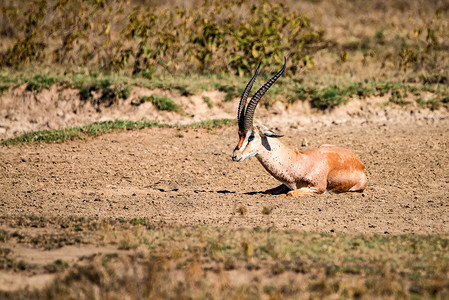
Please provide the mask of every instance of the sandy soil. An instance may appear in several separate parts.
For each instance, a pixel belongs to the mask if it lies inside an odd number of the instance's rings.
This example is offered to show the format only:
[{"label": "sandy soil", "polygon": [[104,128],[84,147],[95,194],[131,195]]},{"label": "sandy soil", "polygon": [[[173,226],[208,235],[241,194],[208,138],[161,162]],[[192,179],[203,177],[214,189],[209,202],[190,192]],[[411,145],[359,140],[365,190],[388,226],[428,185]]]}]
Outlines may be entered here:
[{"label": "sandy soil", "polygon": [[[258,116],[264,123],[281,131],[285,136],[282,140],[289,146],[302,150],[309,149],[325,143],[339,145],[353,150],[365,164],[369,183],[364,193],[330,194],[294,198],[261,194],[263,190],[277,186],[278,182],[267,173],[254,157],[239,164],[231,161],[231,153],[237,142],[236,128],[229,127],[210,132],[203,130],[150,129],[109,134],[94,139],[56,144],[2,146],[0,152],[0,216],[34,215],[39,216],[77,216],[107,218],[132,218],[141,217],[171,225],[207,224],[211,226],[247,227],[266,226],[312,231],[356,233],[403,234],[449,233],[449,120],[447,112],[435,112],[386,108],[382,105],[384,98],[352,102],[348,105],[326,114],[313,114],[305,104],[299,103],[290,107],[277,104],[269,111],[261,107]],[[0,273],[0,289],[18,288],[12,283],[27,279],[28,286],[41,286],[50,279],[42,277],[24,276],[12,273]],[[37,112],[23,110],[9,128],[15,123],[23,125],[11,131],[16,133],[25,128],[45,128],[45,122],[26,122],[26,118]],[[214,113],[199,112],[196,117],[234,117],[233,109],[238,104],[234,101],[226,106],[217,106]],[[103,250],[84,248],[67,253],[66,261],[71,261],[84,254]],[[123,118],[140,108],[139,116],[155,108],[137,107],[115,112],[115,116]],[[32,255],[34,260],[53,261],[56,256],[44,251]],[[17,257],[27,257],[29,249],[13,245],[6,245],[15,251]],[[193,113],[200,100],[178,99]],[[101,112],[92,111],[91,117],[82,120],[89,121],[102,118]],[[54,125],[73,125],[82,119],[66,118],[69,122],[61,122]],[[262,213],[264,207],[273,209],[267,225],[267,219]],[[161,121],[169,120],[173,113],[159,114]],[[49,118],[41,110],[35,120]],[[216,92],[213,102],[220,103],[220,95]],[[3,112],[12,102],[3,101]],[[243,206],[247,214],[241,215],[239,211]],[[113,112],[114,106],[105,111]],[[3,137],[11,135],[9,130]],[[114,107],[119,109],[123,103]]]},{"label": "sandy soil", "polygon": [[[273,226],[311,231],[371,232],[396,234],[449,232],[449,173],[447,167],[449,163],[449,128],[447,120],[430,125],[418,123],[402,124],[333,125],[307,126],[285,132],[284,143],[299,149],[308,149],[324,143],[334,144],[352,149],[365,164],[369,183],[364,194],[326,194],[316,197],[295,198],[265,195],[258,192],[275,186],[279,183],[267,173],[254,157],[241,163],[232,162],[230,156],[237,140],[235,128],[230,127],[211,133],[201,130],[179,131],[175,129],[155,129],[109,134],[95,139],[57,144],[1,147],[0,202],[3,215],[20,215],[24,214],[64,216],[71,215],[105,218],[126,218],[143,217],[175,224],[204,224],[234,226],[266,226],[262,213],[263,207],[273,208],[271,220]],[[243,218],[236,212],[241,205],[249,212]]]}]

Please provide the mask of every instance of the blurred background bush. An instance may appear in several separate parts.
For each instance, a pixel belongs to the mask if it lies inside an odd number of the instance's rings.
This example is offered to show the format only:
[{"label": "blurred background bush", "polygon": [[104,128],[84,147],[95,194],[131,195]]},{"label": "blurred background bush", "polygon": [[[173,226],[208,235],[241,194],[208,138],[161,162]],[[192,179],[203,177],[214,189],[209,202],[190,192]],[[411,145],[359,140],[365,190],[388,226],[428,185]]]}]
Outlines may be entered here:
[{"label": "blurred background bush", "polygon": [[[26,0],[22,1],[1,1],[0,6],[0,67],[19,67],[37,64],[45,66],[57,66],[68,69],[86,68],[104,72],[122,72],[126,74],[139,74],[150,79],[155,72],[215,74],[220,73],[246,74],[254,70],[259,62],[272,66],[280,65],[284,55],[289,57],[288,74],[293,74],[303,67],[318,67],[326,71],[352,62],[354,71],[371,64],[371,69],[378,70],[421,71],[431,72],[434,76],[427,74],[423,80],[442,81],[447,80],[449,37],[448,19],[449,1],[401,0],[390,1],[382,0],[373,1],[349,0],[268,1],[236,0],[227,1],[211,0],[178,1],[124,0]],[[317,52],[321,55],[317,65]]]},{"label": "blurred background bush", "polygon": [[288,54],[291,62],[289,66],[293,71],[302,59],[324,45],[323,40],[323,31],[312,29],[307,18],[281,1],[195,1],[187,6],[174,3],[158,4],[152,1],[100,0],[40,0],[13,2],[1,6],[0,36],[2,41],[0,59],[0,66],[16,66],[37,63],[76,66],[93,66],[101,69],[137,73],[150,76],[158,67],[171,71],[210,73],[231,72],[246,72],[260,62],[281,64],[283,56]]}]

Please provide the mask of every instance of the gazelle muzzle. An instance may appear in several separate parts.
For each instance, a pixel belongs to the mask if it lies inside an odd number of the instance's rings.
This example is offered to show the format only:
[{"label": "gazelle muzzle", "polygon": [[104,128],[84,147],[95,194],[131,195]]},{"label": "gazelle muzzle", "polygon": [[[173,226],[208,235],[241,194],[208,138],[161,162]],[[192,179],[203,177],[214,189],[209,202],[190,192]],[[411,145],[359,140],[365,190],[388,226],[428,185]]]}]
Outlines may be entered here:
[{"label": "gazelle muzzle", "polygon": [[235,148],[232,154],[232,160],[234,161],[238,161],[236,162],[240,161],[241,157],[242,159],[242,154],[239,150],[239,149],[236,148],[236,150]]},{"label": "gazelle muzzle", "polygon": [[232,156],[232,160],[235,161],[240,161],[244,159],[243,156],[243,152],[248,144],[248,138],[251,134],[252,133],[251,131],[253,130],[247,131],[249,130],[245,130],[243,131],[239,131],[239,141],[233,152]]}]

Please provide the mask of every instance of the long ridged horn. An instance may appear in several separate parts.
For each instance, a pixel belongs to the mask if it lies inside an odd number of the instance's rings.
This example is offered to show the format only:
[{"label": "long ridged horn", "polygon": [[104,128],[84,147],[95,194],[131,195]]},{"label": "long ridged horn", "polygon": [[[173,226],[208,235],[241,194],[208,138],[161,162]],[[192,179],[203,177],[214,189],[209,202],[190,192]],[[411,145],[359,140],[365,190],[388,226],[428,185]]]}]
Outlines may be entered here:
[{"label": "long ridged horn", "polygon": [[254,113],[257,105],[265,93],[277,79],[281,76],[284,71],[286,67],[287,61],[286,57],[284,57],[284,65],[282,69],[264,85],[256,92],[252,98],[247,106],[246,111],[244,115],[244,119],[243,130],[248,130],[252,128],[253,127],[253,123]]},{"label": "long ridged horn", "polygon": [[238,113],[237,119],[238,121],[239,130],[243,130],[243,125],[245,117],[244,116],[244,112],[248,96],[255,81],[261,64],[259,62],[259,65],[255,73],[251,79],[248,83],[243,93],[239,104]]}]

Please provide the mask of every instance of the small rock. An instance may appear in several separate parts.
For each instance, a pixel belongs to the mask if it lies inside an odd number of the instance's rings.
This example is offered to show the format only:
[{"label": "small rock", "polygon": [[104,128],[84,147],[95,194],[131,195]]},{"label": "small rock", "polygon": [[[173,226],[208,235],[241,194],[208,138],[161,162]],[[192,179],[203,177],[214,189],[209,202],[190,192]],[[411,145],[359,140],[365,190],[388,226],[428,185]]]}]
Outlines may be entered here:
[{"label": "small rock", "polygon": [[309,144],[308,140],[306,140],[308,139],[304,137],[302,140],[301,145],[303,147],[307,147]]}]

